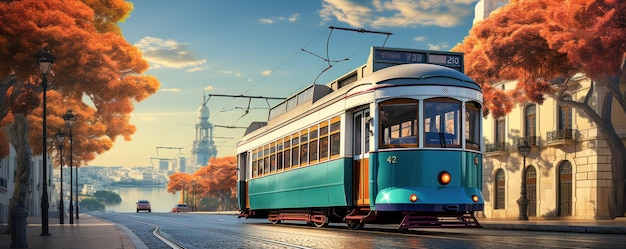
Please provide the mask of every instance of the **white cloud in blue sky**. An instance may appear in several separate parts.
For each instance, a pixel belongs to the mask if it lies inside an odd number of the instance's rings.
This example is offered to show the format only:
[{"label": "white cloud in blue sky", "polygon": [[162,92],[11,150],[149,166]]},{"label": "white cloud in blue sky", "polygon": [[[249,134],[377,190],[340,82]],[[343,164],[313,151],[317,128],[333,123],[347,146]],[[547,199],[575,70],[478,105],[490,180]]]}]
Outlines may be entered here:
[{"label": "white cloud in blue sky", "polygon": [[477,1],[473,0],[391,0],[387,1],[381,0],[374,0],[370,2],[365,1],[337,0],[324,0],[322,4],[322,8],[319,12],[323,23],[329,22],[333,20],[337,20],[358,28],[369,27],[377,28],[390,27],[413,27],[417,25],[426,25],[444,27],[452,27],[463,23],[466,17],[473,14],[473,10],[467,7]]},{"label": "white cloud in blue sky", "polygon": [[170,39],[166,40],[154,37],[145,37],[135,44],[143,53],[143,58],[153,65],[152,68],[168,67],[173,68],[182,68],[200,65],[206,63],[206,59],[200,59],[188,50],[187,44],[180,44],[176,41]]}]

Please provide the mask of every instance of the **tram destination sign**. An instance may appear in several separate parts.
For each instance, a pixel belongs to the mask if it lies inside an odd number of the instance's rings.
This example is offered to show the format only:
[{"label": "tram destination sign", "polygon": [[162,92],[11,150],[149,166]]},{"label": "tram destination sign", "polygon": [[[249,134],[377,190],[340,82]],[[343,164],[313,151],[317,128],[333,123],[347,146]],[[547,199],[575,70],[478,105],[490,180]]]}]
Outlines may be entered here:
[{"label": "tram destination sign", "polygon": [[374,63],[381,63],[402,64],[411,63],[424,63],[442,65],[463,72],[463,54],[461,53],[437,51],[419,50],[406,50],[382,48],[375,47],[373,52],[374,56]]}]

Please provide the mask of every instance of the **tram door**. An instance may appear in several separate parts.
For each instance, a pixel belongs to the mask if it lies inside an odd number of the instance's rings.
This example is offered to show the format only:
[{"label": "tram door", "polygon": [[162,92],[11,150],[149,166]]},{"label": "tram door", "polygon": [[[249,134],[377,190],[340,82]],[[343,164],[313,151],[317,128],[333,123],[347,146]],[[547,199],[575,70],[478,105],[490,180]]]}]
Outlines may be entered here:
[{"label": "tram door", "polygon": [[369,176],[369,137],[370,129],[368,121],[370,115],[369,110],[362,110],[354,113],[353,127],[353,191],[353,200],[356,205],[370,205],[369,192],[369,186],[368,182]]}]

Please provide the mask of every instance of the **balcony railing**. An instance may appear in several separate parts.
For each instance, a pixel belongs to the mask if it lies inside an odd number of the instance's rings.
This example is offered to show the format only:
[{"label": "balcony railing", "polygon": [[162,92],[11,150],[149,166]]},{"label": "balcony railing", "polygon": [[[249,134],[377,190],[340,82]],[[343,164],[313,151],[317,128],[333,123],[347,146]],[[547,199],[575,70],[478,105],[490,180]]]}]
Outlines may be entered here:
[{"label": "balcony railing", "polygon": [[575,141],[576,137],[576,135],[578,131],[574,129],[562,129],[558,130],[547,132],[546,141],[548,144],[555,143],[573,141]]},{"label": "balcony railing", "polygon": [[511,146],[505,142],[495,142],[497,143],[485,144],[485,153],[490,153],[507,152],[509,147]]},{"label": "balcony railing", "polygon": [[516,138],[512,141],[514,141],[513,147],[516,148],[520,146],[521,145],[528,145],[532,147],[539,147],[541,138],[538,136],[526,136],[528,137]]}]

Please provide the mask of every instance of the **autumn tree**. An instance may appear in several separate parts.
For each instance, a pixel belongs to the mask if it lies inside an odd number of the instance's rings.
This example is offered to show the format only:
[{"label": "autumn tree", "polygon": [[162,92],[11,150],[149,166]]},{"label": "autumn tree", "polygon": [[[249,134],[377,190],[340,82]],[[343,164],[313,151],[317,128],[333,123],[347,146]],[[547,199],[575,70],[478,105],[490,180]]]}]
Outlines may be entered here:
[{"label": "autumn tree", "polygon": [[189,192],[190,188],[196,180],[195,176],[187,173],[181,172],[177,172],[169,176],[169,181],[167,187],[167,192],[174,194],[179,191],[181,192],[181,203],[184,203],[185,192]]},{"label": "autumn tree", "polygon": [[217,211],[233,210],[237,210],[236,197],[236,157],[232,156],[227,157],[219,158],[211,158],[209,161],[209,165],[201,168],[193,173],[197,180],[197,185],[196,190],[202,196],[215,198],[218,204]]},{"label": "autumn tree", "polygon": [[[482,85],[485,99],[485,113],[499,117],[508,114],[516,102],[530,101],[541,104],[546,94],[553,96],[562,104],[571,106],[583,112],[597,125],[600,136],[605,139],[611,152],[612,192],[609,198],[609,208],[611,217],[624,216],[626,209],[626,148],[613,126],[611,112],[615,103],[626,113],[626,93],[623,89],[625,80],[626,24],[626,1],[612,0],[511,0],[509,4],[492,13],[490,17],[476,24],[462,43],[453,49],[465,53],[466,73]],[[584,99],[572,99],[564,98],[568,86],[568,82],[575,73],[583,73],[592,80],[592,84]],[[494,88],[491,84],[504,80],[518,80],[516,89],[508,91]],[[601,103],[591,103],[591,97],[597,93],[596,88],[606,89],[606,94],[600,97]]]},{"label": "autumn tree", "polygon": [[[9,143],[14,147],[17,155],[15,188],[10,206],[14,206],[18,200],[25,201],[29,191],[24,187],[30,176],[30,155],[42,155],[42,132],[46,132],[48,137],[65,128],[62,115],[70,108],[78,117],[74,130],[74,166],[83,165],[111,148],[119,135],[128,141],[137,128],[129,122],[135,103],[143,100],[156,92],[160,84],[155,77],[142,75],[148,68],[148,63],[142,59],[140,51],[125,40],[118,25],[132,10],[132,3],[121,0],[50,0],[44,1],[34,0],[0,1],[0,77],[0,107],[0,157],[7,155]],[[42,97],[41,76],[34,55],[44,47],[48,47],[56,59],[52,71],[48,77],[49,82],[47,104],[47,131],[42,131]]]}]

